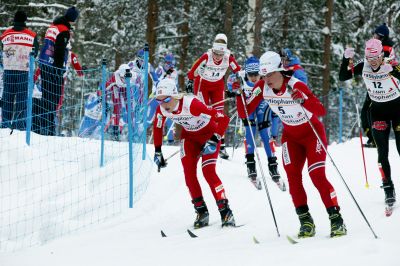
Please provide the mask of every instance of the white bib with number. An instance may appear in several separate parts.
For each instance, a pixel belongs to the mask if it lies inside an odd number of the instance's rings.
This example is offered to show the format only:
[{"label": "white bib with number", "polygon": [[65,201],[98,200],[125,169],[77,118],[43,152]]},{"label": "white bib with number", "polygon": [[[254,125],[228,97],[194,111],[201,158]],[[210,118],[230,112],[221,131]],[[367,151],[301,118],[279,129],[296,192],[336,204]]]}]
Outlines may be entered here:
[{"label": "white bib with number", "polygon": [[225,52],[225,53],[220,64],[215,64],[213,59],[212,56],[212,51],[208,49],[207,56],[208,54],[208,59],[203,67],[204,69],[203,71],[199,73],[202,78],[206,80],[211,82],[215,82],[223,78],[229,66],[229,63],[230,51]]}]

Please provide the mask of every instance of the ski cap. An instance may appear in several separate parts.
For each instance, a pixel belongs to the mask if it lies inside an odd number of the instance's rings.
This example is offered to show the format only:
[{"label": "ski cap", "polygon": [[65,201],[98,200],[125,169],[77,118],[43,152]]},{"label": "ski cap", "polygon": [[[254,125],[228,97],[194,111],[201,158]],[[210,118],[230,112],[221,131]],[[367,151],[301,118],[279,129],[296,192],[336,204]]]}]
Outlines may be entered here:
[{"label": "ski cap", "polygon": [[165,71],[169,70],[170,69],[175,67],[175,64],[176,62],[174,57],[173,54],[166,54],[164,57],[164,66],[163,66]]},{"label": "ski cap", "polygon": [[157,85],[155,95],[155,97],[162,96],[168,96],[179,97],[180,95],[176,86],[175,80],[166,78],[167,79],[162,79]]},{"label": "ski cap", "polygon": [[257,74],[258,76],[260,69],[260,62],[258,58],[254,56],[252,56],[248,58],[245,63],[245,70],[246,74]]},{"label": "ski cap", "polygon": [[222,43],[218,43],[214,42],[212,47],[212,51],[218,53],[216,54],[221,54],[227,52],[228,48],[227,50],[227,44]]},{"label": "ski cap", "polygon": [[381,56],[383,52],[383,48],[382,43],[380,40],[376,39],[371,39],[367,41],[365,45],[365,57],[368,58]]},{"label": "ski cap", "polygon": [[281,58],[278,53],[271,51],[266,51],[260,58],[260,69],[259,73],[262,77],[270,73],[274,72],[285,71],[285,70],[282,66]]},{"label": "ski cap", "polygon": [[227,36],[225,34],[221,33],[217,34],[214,40],[214,42],[217,40],[222,40],[226,43],[224,44],[227,44]]},{"label": "ski cap", "polygon": [[386,24],[387,23],[383,23],[383,24],[379,26],[375,29],[374,33],[378,35],[382,38],[387,38],[389,37],[389,33],[390,33],[389,29]]}]

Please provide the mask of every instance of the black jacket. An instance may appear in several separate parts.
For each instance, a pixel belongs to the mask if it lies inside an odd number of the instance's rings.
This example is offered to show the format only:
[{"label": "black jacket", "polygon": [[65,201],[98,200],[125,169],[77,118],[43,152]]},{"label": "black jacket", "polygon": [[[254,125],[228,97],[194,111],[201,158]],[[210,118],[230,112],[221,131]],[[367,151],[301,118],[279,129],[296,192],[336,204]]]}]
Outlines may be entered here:
[{"label": "black jacket", "polygon": [[[64,31],[59,34],[56,39],[54,49],[54,61],[53,66],[60,68],[64,68],[64,60],[67,55],[65,54],[67,51],[67,45],[69,41],[70,37],[70,32],[68,31]],[[66,20],[65,16],[62,16],[57,18],[53,21],[54,26],[55,25],[60,25],[60,24],[64,25],[70,30],[71,30],[71,26],[69,22]]]}]

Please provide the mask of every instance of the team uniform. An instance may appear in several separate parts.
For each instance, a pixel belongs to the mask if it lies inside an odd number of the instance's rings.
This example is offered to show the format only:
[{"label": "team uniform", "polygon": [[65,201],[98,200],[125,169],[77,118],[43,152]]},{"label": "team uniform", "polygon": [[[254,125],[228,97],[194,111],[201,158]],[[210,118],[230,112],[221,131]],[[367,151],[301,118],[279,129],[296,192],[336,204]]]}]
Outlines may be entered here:
[{"label": "team uniform", "polygon": [[100,138],[101,131],[102,111],[102,100],[98,93],[90,93],[85,103],[84,117],[81,123],[79,131],[78,136],[84,138]]},{"label": "team uniform", "polygon": [[[25,21],[14,21],[15,26],[4,31],[1,36],[0,40],[3,46],[3,50],[2,54],[4,70],[3,78],[4,84],[4,89],[2,97],[2,127],[11,127],[12,126],[20,130],[25,130],[26,126],[25,122],[26,118],[26,112],[28,88],[29,57],[33,47],[37,48],[37,40],[36,33],[26,28]],[[19,22],[21,26],[17,26]],[[15,111],[14,108],[14,101],[15,103]],[[37,55],[37,50],[35,54]]]},{"label": "team uniform", "polygon": [[[400,66],[386,68],[386,64],[381,65],[376,69],[372,68],[369,62],[365,59],[354,66],[353,70],[348,68],[350,59],[344,57],[341,66],[339,76],[340,81],[351,79],[353,75],[361,75],[366,86],[369,97],[371,100],[370,113],[372,130],[372,134],[378,150],[378,164],[382,177],[383,186],[385,193],[385,202],[389,205],[393,205],[396,199],[388,155],[389,149],[389,141],[390,127],[393,127],[398,152],[400,155]],[[380,43],[377,39],[376,41]]]},{"label": "team uniform", "polygon": [[[289,190],[301,224],[299,237],[309,237],[315,235],[315,226],[308,207],[306,194],[302,180],[302,170],[306,160],[308,164],[308,173],[314,185],[317,189],[326,208],[331,222],[331,237],[346,234],[346,229],[340,214],[336,193],[333,187],[326,177],[325,170],[326,153],[322,146],[327,146],[326,134],[323,124],[318,120],[318,116],[322,116],[326,114],[325,108],[311,91],[306,84],[293,77],[283,75],[285,69],[281,67],[281,57],[275,52],[266,52],[260,59],[260,74],[265,75],[267,80],[272,75],[281,75],[282,81],[281,87],[275,89],[269,88],[264,78],[255,84],[251,97],[246,100],[246,107],[238,102],[238,113],[241,118],[245,117],[244,107],[247,108],[248,113],[252,113],[263,99],[268,103],[270,107],[280,118],[283,124],[282,141],[282,159],[289,183]],[[312,123],[323,143],[320,143],[309,122]],[[299,104],[295,97],[302,97],[303,103]]]},{"label": "team uniform", "polygon": [[[222,222],[228,225],[234,225],[234,221],[232,213],[229,207],[224,187],[216,172],[216,165],[220,143],[217,138],[214,144],[214,149],[208,152],[205,147],[209,147],[209,141],[224,133],[229,123],[229,117],[222,112],[206,106],[206,105],[193,96],[183,96],[178,102],[173,112],[167,112],[161,104],[157,109],[153,126],[154,134],[154,144],[156,152],[161,152],[163,129],[164,123],[166,118],[170,118],[173,122],[182,126],[180,145],[181,160],[184,172],[186,185],[187,185],[195,209],[198,214],[198,217],[195,222],[195,227],[200,227],[208,224],[208,210],[204,201],[202,191],[197,176],[197,164],[200,158],[202,159],[202,171],[216,201],[221,215]],[[164,95],[163,87],[164,81],[161,81],[157,88],[158,92],[155,96]],[[205,215],[207,218],[207,223],[196,223]]]},{"label": "team uniform", "polygon": [[[217,110],[224,110],[224,94],[225,86],[224,77],[229,67],[235,74],[241,69],[236,60],[229,49],[227,49],[227,37],[223,34],[218,34],[213,45],[212,49],[210,49],[199,58],[194,64],[188,73],[189,84],[192,84],[194,94],[197,95],[200,100],[207,105],[213,104],[213,107]],[[220,152],[221,158],[226,159],[229,157],[225,150],[224,136],[221,142],[221,148]],[[213,54],[218,52],[223,54],[222,58],[218,61],[215,60]],[[217,40],[223,40],[224,43],[218,43]]]}]

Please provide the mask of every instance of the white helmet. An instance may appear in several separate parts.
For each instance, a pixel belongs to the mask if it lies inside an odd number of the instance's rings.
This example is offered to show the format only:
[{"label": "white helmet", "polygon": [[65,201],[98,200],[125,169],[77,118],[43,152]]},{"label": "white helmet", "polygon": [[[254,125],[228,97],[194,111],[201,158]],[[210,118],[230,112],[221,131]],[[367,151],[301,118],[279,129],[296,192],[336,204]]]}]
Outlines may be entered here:
[{"label": "white helmet", "polygon": [[162,96],[180,96],[180,95],[176,86],[175,80],[173,79],[168,79],[163,79],[158,83],[156,88],[155,97]]},{"label": "white helmet", "polygon": [[128,64],[121,64],[118,69],[115,73],[115,77],[117,85],[120,87],[124,87],[126,86],[125,81],[125,75],[127,72],[128,69],[130,72],[130,68]]},{"label": "white helmet", "polygon": [[259,73],[262,77],[270,73],[274,72],[285,71],[285,70],[282,65],[281,58],[278,53],[270,51],[266,51],[260,58],[260,69]]},{"label": "white helmet", "polygon": [[217,34],[214,40],[214,42],[217,40],[221,40],[225,41],[225,44],[227,44],[227,36],[225,34],[221,33]]}]

